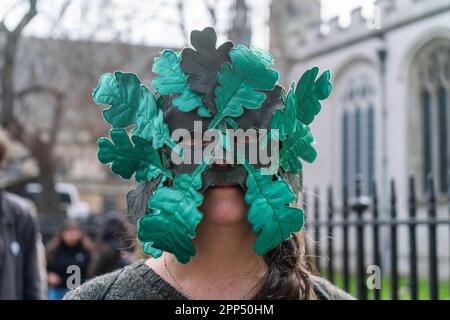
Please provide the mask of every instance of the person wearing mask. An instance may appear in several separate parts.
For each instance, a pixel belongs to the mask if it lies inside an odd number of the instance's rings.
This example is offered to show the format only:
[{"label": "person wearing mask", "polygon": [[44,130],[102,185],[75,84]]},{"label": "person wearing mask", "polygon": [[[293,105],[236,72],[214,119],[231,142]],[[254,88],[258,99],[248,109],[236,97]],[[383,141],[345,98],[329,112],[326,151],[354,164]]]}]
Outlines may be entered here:
[{"label": "person wearing mask", "polygon": [[[93,94],[95,103],[109,106],[103,113],[104,119],[114,127],[110,132],[111,139],[99,138],[98,159],[105,164],[110,164],[113,172],[127,179],[134,175],[139,185],[127,195],[129,216],[139,216],[137,236],[145,253],[151,256],[119,270],[93,279],[67,294],[64,299],[105,299],[236,300],[254,299],[273,300],[324,300],[353,299],[349,295],[315,274],[308,263],[306,237],[303,230],[304,214],[298,199],[302,188],[302,166],[300,159],[312,162],[317,154],[312,145],[313,139],[309,125],[321,109],[319,100],[325,100],[331,92],[330,72],[326,71],[318,77],[318,67],[308,69],[287,94],[278,84],[279,74],[269,66],[274,62],[269,53],[255,47],[235,46],[229,41],[217,47],[217,35],[212,27],[190,33],[192,48],[186,48],[179,53],[166,49],[155,59],[152,70],[156,75],[152,82],[156,95],[142,85],[136,75],[119,71],[102,76]],[[126,130],[131,124],[137,126],[129,134]],[[270,144],[270,158],[259,150],[267,151]]]}]

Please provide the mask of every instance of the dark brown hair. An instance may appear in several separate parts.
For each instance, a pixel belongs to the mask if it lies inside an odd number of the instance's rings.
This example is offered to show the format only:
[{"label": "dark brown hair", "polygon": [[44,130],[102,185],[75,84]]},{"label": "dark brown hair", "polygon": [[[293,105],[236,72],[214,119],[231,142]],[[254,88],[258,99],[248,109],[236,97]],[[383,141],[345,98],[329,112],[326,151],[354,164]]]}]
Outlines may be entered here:
[{"label": "dark brown hair", "polygon": [[5,132],[1,129],[0,130],[0,169],[2,168],[7,157],[9,149],[9,141],[7,136]]},{"label": "dark brown hair", "polygon": [[304,230],[299,233],[293,234],[291,238],[285,241],[278,246],[267,253],[264,257],[267,267],[267,273],[263,279],[263,283],[258,293],[256,294],[255,299],[280,300],[309,300],[316,299],[312,279],[311,263],[308,259],[307,250],[307,240]]},{"label": "dark brown hair", "polygon": [[94,251],[95,247],[93,243],[85,232],[80,223],[75,220],[67,219],[62,225],[59,230],[49,242],[47,246],[46,257],[48,263],[53,263],[57,253],[63,245],[62,235],[66,229],[67,230],[74,228],[78,228],[82,234],[80,242],[82,247],[87,253],[92,254]]}]

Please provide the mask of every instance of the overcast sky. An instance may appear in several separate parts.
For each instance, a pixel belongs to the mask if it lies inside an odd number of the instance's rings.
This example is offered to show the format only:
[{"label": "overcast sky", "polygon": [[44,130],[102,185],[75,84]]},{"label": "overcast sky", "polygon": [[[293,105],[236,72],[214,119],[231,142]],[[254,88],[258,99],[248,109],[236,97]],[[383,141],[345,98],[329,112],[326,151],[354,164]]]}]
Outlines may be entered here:
[{"label": "overcast sky", "polygon": [[[142,44],[168,46],[183,46],[183,38],[177,26],[173,23],[178,17],[174,6],[170,5],[175,0],[155,0],[149,1],[127,0],[112,0],[113,5],[105,6],[101,4],[106,0],[73,0],[58,28],[54,28],[51,22],[55,20],[65,0],[39,0],[39,14],[26,29],[26,34],[44,37],[50,35],[54,37],[62,36],[75,39],[92,38],[107,41],[112,37],[112,31],[122,35],[121,40]],[[344,26],[348,24],[351,10],[359,6],[363,6],[363,14],[368,17],[372,14],[374,0],[322,0],[322,17],[325,21],[335,16],[340,16],[341,22]],[[270,0],[246,0],[249,5],[253,34],[252,43],[260,47],[267,48],[268,40],[267,20],[269,19],[269,6]],[[210,16],[202,4],[207,0],[185,0],[186,12],[185,17],[187,26],[189,30],[202,28],[211,24]],[[19,0],[1,0],[0,13],[0,19],[5,16],[5,11],[9,12],[6,24],[13,27],[23,13],[24,7],[19,5],[14,6]],[[227,9],[232,0],[218,0],[219,6],[218,26],[219,32],[225,28],[228,20]],[[83,10],[83,4],[90,6],[88,11]],[[170,4],[161,7],[163,2]],[[153,17],[156,13],[159,18]]]}]

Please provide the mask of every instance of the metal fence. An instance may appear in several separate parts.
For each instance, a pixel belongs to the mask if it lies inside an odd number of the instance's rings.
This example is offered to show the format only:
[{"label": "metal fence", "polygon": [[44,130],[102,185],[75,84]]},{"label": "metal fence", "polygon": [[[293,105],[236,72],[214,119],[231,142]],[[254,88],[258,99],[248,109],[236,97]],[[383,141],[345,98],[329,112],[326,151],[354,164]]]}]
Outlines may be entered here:
[{"label": "metal fence", "polygon": [[[350,197],[348,187],[344,186],[342,190],[342,204],[339,210],[341,215],[337,217],[337,209],[334,204],[333,189],[328,187],[327,204],[327,214],[325,219],[320,219],[320,197],[315,190],[312,206],[308,205],[307,197],[304,198],[304,205],[308,215],[307,228],[314,241],[318,244],[325,234],[330,239],[324,247],[315,244],[313,251],[314,261],[317,271],[335,284],[337,274],[341,277],[340,287],[349,292],[351,280],[356,282],[356,295],[358,299],[368,299],[367,277],[366,268],[368,264],[380,266],[382,256],[381,235],[388,235],[389,260],[387,259],[389,272],[387,276],[389,285],[389,298],[395,300],[399,299],[399,271],[398,232],[399,226],[406,229],[408,241],[407,260],[408,270],[406,275],[408,284],[409,299],[418,299],[419,288],[417,230],[419,226],[426,228],[427,236],[426,256],[427,272],[425,284],[430,299],[439,299],[440,283],[438,276],[440,262],[438,254],[437,228],[448,228],[450,235],[450,187],[446,197],[446,205],[449,213],[443,218],[437,218],[437,203],[433,179],[430,174],[427,181],[426,204],[426,213],[424,218],[417,218],[418,204],[414,178],[409,178],[408,203],[408,214],[398,216],[397,192],[395,182],[391,180],[389,194],[389,213],[382,218],[376,184],[372,184],[372,195],[368,197],[361,194],[361,179],[356,179],[354,196]],[[382,297],[383,287],[374,290],[370,297],[377,300]],[[333,238],[338,231],[342,236],[337,243]],[[354,242],[354,250],[350,250],[349,242]],[[328,258],[326,263],[322,263],[324,254]],[[370,250],[370,258],[365,254],[365,250]],[[335,262],[339,258],[339,267]],[[339,244],[340,250],[335,249]],[[370,228],[370,235],[366,234]],[[355,264],[351,265],[352,260]]]}]

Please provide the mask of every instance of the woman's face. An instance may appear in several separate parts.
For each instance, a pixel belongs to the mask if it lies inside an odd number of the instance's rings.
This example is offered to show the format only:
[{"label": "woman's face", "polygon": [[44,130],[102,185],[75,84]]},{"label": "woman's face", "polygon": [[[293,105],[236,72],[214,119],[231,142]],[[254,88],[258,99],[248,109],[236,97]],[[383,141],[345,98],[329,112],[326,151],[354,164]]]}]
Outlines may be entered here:
[{"label": "woman's face", "polygon": [[76,227],[69,227],[63,231],[61,237],[62,235],[62,240],[64,244],[70,247],[77,245],[81,240],[82,238],[82,233],[80,229]]},{"label": "woman's face", "polygon": [[246,217],[248,207],[244,199],[244,191],[238,186],[216,186],[208,188],[204,195],[204,200],[200,210],[204,215],[204,220],[211,223],[223,225],[230,225],[242,222]]}]

